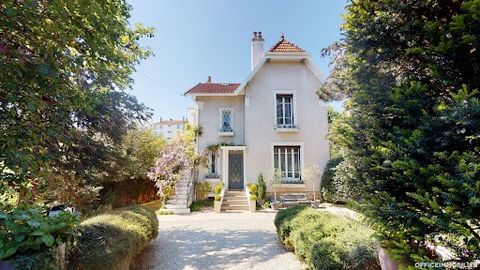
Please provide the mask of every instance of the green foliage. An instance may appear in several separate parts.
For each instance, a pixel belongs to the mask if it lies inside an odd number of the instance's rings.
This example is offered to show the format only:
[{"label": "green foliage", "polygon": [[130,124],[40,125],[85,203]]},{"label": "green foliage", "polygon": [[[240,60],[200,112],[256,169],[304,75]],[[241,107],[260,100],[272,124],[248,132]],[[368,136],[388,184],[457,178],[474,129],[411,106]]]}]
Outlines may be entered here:
[{"label": "green foliage", "polygon": [[54,248],[72,239],[75,234],[75,228],[78,222],[76,218],[71,214],[67,212],[62,212],[58,215],[54,217],[49,217],[38,208],[30,208],[26,210],[18,208],[10,212],[0,212],[0,260],[11,260],[19,263],[27,257],[33,257],[28,260],[30,264],[22,264],[22,269],[50,269],[51,264],[55,262],[54,254]]},{"label": "green foliage", "polygon": [[159,209],[155,211],[155,214],[158,215],[172,215],[173,213],[172,211],[164,209]]},{"label": "green foliage", "polygon": [[215,195],[216,194],[220,194],[224,186],[224,183],[222,182],[218,183],[214,188]]},{"label": "green foliage", "polygon": [[216,201],[221,201],[222,199],[222,195],[220,194],[215,194],[214,199]]},{"label": "green foliage", "polygon": [[251,202],[252,201],[256,201],[257,199],[257,195],[253,194],[250,194],[249,198]]},{"label": "green foliage", "polygon": [[251,183],[250,182],[247,186],[248,190],[250,194],[255,194],[256,196],[257,192],[257,186],[255,184]]},{"label": "green foliage", "polygon": [[119,181],[131,179],[146,179],[146,175],[162,151],[165,147],[166,143],[165,139],[160,135],[156,134],[152,129],[144,128],[136,128],[128,131],[122,142],[121,148],[123,157],[122,162],[118,166],[117,173],[113,180]]},{"label": "green foliage", "polygon": [[93,1],[4,1],[0,7],[2,31],[0,39],[0,142],[0,193],[4,192],[3,188],[7,186],[14,187],[17,193],[33,184],[33,191],[43,192],[48,183],[60,178],[78,178],[70,185],[78,185],[82,188],[100,185],[105,176],[116,171],[110,166],[118,155],[117,147],[128,130],[137,123],[147,120],[151,114],[135,97],[126,93],[132,82],[131,74],[139,61],[151,54],[138,44],[142,37],[151,36],[152,30],[136,24],[132,29],[129,22],[130,6],[123,0]]},{"label": "green foliage", "polygon": [[271,201],[270,200],[266,200],[261,207],[265,209],[269,209],[271,206]]},{"label": "green foliage", "polygon": [[191,205],[190,206],[190,211],[193,212],[199,211],[203,209],[203,208],[212,207],[213,205],[213,200],[209,199],[203,199],[205,200],[201,200],[193,201]]},{"label": "green foliage", "polygon": [[204,200],[207,198],[208,194],[212,189],[212,187],[210,183],[208,182],[195,182],[195,189],[197,200]]},{"label": "green foliage", "polygon": [[[480,36],[478,31],[480,24],[480,5],[478,0],[453,1],[441,1],[414,0],[402,1],[385,0],[379,1],[361,0],[349,2],[345,16],[344,39],[330,48],[335,58],[335,66],[331,76],[323,88],[327,93],[340,88],[349,99],[346,108],[349,114],[341,122],[341,131],[333,143],[341,147],[340,155],[344,159],[337,167],[335,177],[354,187],[362,196],[358,206],[381,235],[383,244],[395,258],[404,258],[412,262],[435,260],[426,252],[425,242],[430,240],[433,233],[450,236],[437,239],[435,244],[448,248],[458,261],[471,261],[480,259],[480,219],[480,100],[480,85],[478,64],[480,59]],[[459,241],[468,237],[469,241]]]},{"label": "green foliage", "polygon": [[69,258],[70,264],[68,269],[121,269],[123,265],[129,264],[130,260],[154,239],[158,233],[158,222],[155,213],[149,208],[136,205],[122,209],[108,212],[94,216],[82,222],[79,226],[81,233],[77,238],[75,243],[75,247]]},{"label": "green foliage", "polygon": [[278,212],[274,222],[281,241],[288,247],[294,250],[295,254],[310,267],[314,269],[323,269],[327,270],[336,269],[379,269],[376,256],[376,250],[377,244],[372,236],[374,231],[362,224],[356,221],[334,215],[328,212],[320,211],[304,206],[295,206]]},{"label": "green foliage", "polygon": [[322,176],[321,183],[321,190],[322,196],[325,201],[334,203],[337,202],[344,202],[351,198],[351,192],[348,192],[351,186],[335,179],[334,178],[337,167],[343,159],[340,158],[336,158],[328,161]]},{"label": "green foliage", "polygon": [[262,174],[260,174],[257,180],[257,185],[256,183],[257,189],[257,193],[258,199],[263,200],[267,199],[266,198],[266,191],[267,187]]}]

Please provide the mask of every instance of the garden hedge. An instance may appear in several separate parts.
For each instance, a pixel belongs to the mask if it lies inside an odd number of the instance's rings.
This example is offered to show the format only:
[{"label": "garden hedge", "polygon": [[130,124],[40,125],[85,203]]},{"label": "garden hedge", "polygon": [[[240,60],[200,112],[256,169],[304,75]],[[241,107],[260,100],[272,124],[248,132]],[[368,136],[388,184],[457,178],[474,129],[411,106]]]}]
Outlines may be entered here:
[{"label": "garden hedge", "polygon": [[376,250],[377,244],[375,240],[372,236],[373,232],[370,228],[356,221],[346,218],[337,216],[331,213],[310,208],[305,206],[295,206],[278,212],[275,218],[275,225],[281,241],[289,248],[293,250],[299,259],[305,262],[309,268],[330,270],[341,269],[380,269],[378,263]]},{"label": "garden hedge", "polygon": [[128,269],[131,260],[158,235],[158,222],[155,213],[150,208],[134,205],[129,207],[111,211],[94,216],[81,222],[80,227],[80,234],[77,238],[69,260],[70,265],[69,269],[93,270]]}]

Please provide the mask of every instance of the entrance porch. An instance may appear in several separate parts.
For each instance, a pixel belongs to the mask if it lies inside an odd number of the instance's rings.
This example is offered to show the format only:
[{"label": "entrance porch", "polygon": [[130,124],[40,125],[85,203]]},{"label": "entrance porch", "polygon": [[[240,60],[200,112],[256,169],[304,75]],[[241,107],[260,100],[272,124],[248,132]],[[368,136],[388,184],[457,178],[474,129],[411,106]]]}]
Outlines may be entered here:
[{"label": "entrance porch", "polygon": [[245,181],[246,170],[245,166],[246,162],[246,156],[245,154],[246,146],[221,146],[220,148],[222,152],[222,181],[224,182],[226,190],[244,190],[246,186],[246,179]]}]

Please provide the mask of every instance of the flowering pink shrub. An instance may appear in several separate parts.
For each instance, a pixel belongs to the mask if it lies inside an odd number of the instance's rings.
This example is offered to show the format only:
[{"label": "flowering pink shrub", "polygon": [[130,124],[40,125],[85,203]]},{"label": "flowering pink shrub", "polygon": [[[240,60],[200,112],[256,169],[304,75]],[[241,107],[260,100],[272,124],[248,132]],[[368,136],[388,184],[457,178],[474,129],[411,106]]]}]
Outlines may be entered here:
[{"label": "flowering pink shrub", "polygon": [[167,145],[167,147],[162,152],[149,173],[147,175],[150,180],[154,181],[159,193],[163,200],[168,199],[169,193],[173,188],[178,180],[180,180],[184,170],[189,168],[192,164],[192,160],[189,154],[189,142],[184,140],[185,139],[178,138]]}]

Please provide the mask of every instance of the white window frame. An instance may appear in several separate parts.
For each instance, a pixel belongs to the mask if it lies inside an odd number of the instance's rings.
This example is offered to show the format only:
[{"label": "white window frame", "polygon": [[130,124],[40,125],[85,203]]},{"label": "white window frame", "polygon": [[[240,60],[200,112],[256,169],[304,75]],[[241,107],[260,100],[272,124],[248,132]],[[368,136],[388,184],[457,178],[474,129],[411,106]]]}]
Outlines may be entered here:
[{"label": "white window frame", "polygon": [[[232,108],[219,108],[219,131],[222,132],[233,132],[234,128],[234,109]],[[223,131],[223,112],[226,111],[230,111],[231,115],[230,121],[230,125],[232,130],[230,131]]]},{"label": "white window frame", "polygon": [[275,152],[275,147],[279,147],[292,146],[300,147],[300,163],[299,170],[300,168],[299,174],[299,178],[283,178],[282,181],[286,184],[288,184],[288,182],[294,182],[302,180],[301,175],[305,165],[304,154],[304,143],[302,142],[272,142],[271,145],[271,164],[272,172],[274,171],[275,167],[275,155],[274,150]]},{"label": "white window frame", "polygon": [[[210,164],[208,174],[211,175],[218,175],[218,157],[217,153],[211,153],[210,156]],[[213,171],[212,172],[213,166],[215,170]],[[214,160],[211,158],[215,157],[215,159]]]},{"label": "white window frame", "polygon": [[[297,123],[298,123],[297,105],[296,98],[296,91],[294,90],[274,90],[273,93],[273,98],[274,118],[274,127],[279,128],[296,128],[298,127]],[[277,121],[277,96],[279,95],[292,95],[292,101],[293,111],[292,109],[293,116],[292,114],[293,119],[292,123],[292,127],[288,127],[278,126]]]}]

